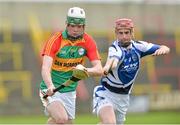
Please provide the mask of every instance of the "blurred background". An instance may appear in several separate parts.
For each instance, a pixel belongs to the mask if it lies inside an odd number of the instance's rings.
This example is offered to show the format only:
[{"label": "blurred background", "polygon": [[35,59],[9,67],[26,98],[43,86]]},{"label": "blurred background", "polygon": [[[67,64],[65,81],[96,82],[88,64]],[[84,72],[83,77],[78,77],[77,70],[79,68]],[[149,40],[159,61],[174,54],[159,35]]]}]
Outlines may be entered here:
[{"label": "blurred background", "polygon": [[[132,92],[131,103],[128,113],[134,112],[167,111],[173,111],[180,112],[180,14],[180,0],[95,0],[0,0],[0,117],[6,115],[43,115],[43,108],[39,98],[38,88],[41,81],[41,58],[40,53],[44,43],[53,32],[64,30],[67,11],[71,7],[76,6],[84,8],[86,15],[86,32],[92,35],[96,42],[102,58],[103,66],[106,60],[108,47],[114,39],[114,21],[118,18],[130,18],[134,21],[135,29],[135,38],[138,40],[142,40],[154,43],[167,45],[171,50],[170,54],[166,56],[154,57],[149,56],[149,57],[142,59],[142,66]],[[92,107],[92,95],[93,87],[99,83],[99,77],[94,78],[89,78],[84,81],[80,81],[77,91],[78,96],[77,101],[77,113],[91,113]],[[90,66],[88,60],[86,66]]]}]

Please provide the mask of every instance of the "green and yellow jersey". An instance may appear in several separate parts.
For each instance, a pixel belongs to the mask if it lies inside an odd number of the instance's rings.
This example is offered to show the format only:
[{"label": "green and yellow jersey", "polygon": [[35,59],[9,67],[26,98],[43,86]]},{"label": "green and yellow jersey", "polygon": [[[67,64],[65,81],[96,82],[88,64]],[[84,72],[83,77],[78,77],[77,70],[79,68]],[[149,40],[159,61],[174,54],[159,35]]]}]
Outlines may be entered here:
[{"label": "green and yellow jersey", "polygon": [[[72,75],[72,68],[79,64],[84,64],[86,56],[90,61],[97,60],[101,59],[100,58],[95,41],[86,33],[84,33],[83,38],[72,42],[71,41],[67,39],[67,32],[65,31],[63,32],[56,32],[46,43],[43,50],[42,55],[43,57],[44,55],[51,56],[53,59],[53,61],[51,73],[52,81],[55,87],[56,87],[62,84],[69,79]],[[76,82],[62,89],[58,91],[63,93],[66,92],[75,91],[75,90],[77,86],[77,82]],[[40,85],[40,89],[43,90],[43,89],[47,89],[46,85],[43,80]]]}]

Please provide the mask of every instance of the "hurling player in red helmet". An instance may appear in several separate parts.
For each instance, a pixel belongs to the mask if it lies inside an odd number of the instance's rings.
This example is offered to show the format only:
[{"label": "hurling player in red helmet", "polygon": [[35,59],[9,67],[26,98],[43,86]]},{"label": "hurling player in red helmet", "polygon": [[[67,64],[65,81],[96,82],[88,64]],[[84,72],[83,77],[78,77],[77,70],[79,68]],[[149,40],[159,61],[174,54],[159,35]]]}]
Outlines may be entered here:
[{"label": "hurling player in red helmet", "polygon": [[150,43],[149,43],[145,41],[139,41],[141,40],[135,41],[134,38],[134,25],[132,19],[122,18],[121,19],[117,19],[115,22],[115,32],[116,38],[112,43],[110,47],[109,47],[107,60],[105,65],[103,68],[104,72],[104,76],[101,78],[100,85],[96,86],[94,90],[93,101],[93,112],[97,114],[97,115],[100,119],[101,124],[123,124],[125,120],[126,113],[128,109],[129,105],[129,96],[133,87],[133,85],[137,76],[140,66],[140,62],[141,58],[150,55],[156,56],[168,54],[170,50],[167,46]]}]

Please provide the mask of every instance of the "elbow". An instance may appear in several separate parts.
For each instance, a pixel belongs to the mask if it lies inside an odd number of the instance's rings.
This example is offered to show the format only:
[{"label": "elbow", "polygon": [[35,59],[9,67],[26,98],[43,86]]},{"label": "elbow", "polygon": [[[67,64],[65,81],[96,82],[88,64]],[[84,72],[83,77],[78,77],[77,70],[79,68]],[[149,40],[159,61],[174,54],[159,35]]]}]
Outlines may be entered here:
[{"label": "elbow", "polygon": [[102,67],[97,70],[97,74],[101,76],[104,74],[103,68]]},{"label": "elbow", "polygon": [[47,67],[43,66],[42,65],[41,71],[41,75],[43,76],[47,76],[45,75],[50,73],[50,71]]},{"label": "elbow", "polygon": [[41,74],[42,74],[48,69],[44,66],[42,66],[41,69]]},{"label": "elbow", "polygon": [[46,70],[42,68],[41,71],[41,76],[44,77],[45,77],[46,73]]}]

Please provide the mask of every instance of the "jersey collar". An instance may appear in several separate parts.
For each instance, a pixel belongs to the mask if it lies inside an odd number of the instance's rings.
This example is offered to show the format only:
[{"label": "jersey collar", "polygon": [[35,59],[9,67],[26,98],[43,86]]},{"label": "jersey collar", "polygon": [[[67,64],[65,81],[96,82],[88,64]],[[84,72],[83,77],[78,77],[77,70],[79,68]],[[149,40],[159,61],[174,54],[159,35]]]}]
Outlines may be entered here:
[{"label": "jersey collar", "polygon": [[126,50],[129,49],[133,48],[132,47],[133,40],[130,41],[131,43],[128,47],[124,48],[126,47],[122,47],[120,41],[119,42],[117,38],[116,42],[118,45],[120,47]]},{"label": "jersey collar", "polygon": [[78,43],[85,42],[84,38],[80,39],[78,39],[73,42],[68,39],[67,30],[64,30],[62,33],[62,38],[66,40],[68,41],[66,42],[68,42],[72,45],[74,45]]}]

